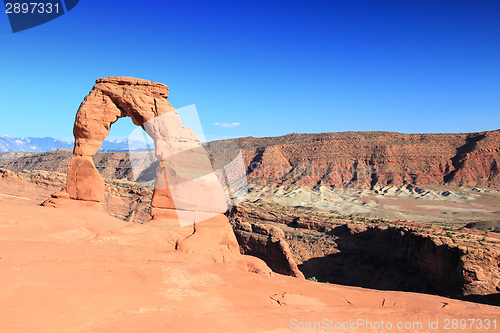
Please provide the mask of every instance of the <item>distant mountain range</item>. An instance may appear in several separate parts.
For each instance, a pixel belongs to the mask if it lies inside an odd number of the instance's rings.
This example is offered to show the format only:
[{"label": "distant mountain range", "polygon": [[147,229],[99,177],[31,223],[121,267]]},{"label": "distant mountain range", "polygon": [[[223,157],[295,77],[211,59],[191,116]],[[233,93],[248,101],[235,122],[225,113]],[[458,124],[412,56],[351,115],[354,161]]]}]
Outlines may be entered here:
[{"label": "distant mountain range", "polygon": [[[256,138],[250,137],[225,140],[217,154],[230,160],[241,151],[248,177],[248,183],[252,185],[295,186],[309,186],[318,191],[322,187],[359,189],[390,186],[397,188],[408,185],[416,187],[437,186],[493,188],[500,190],[500,130],[476,133],[454,134],[404,134],[392,132],[345,132],[341,133],[291,134],[279,137]],[[18,172],[24,170],[44,170],[66,173],[68,164],[73,155],[70,149],[39,154],[24,153],[0,153],[0,167]],[[132,169],[129,155],[122,147],[127,147],[128,140],[105,141],[102,148],[108,150],[114,149],[117,153],[99,153],[95,155],[94,162],[100,173],[107,179],[133,179]],[[133,140],[133,144],[141,142]]]},{"label": "distant mountain range", "polygon": [[[62,139],[47,137],[42,138],[32,137],[24,137],[18,138],[7,135],[0,135],[0,152],[44,152],[53,151],[61,148],[68,149],[72,149],[74,144],[75,143]],[[128,151],[128,139],[120,139],[118,140],[104,140],[101,147],[100,151]]]}]

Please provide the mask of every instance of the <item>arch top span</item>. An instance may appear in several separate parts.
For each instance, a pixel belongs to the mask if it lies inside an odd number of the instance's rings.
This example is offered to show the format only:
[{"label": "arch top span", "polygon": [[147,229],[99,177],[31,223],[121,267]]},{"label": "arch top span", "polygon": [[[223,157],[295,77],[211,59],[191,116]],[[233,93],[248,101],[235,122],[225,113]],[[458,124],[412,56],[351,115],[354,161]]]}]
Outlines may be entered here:
[{"label": "arch top span", "polygon": [[99,79],[81,104],[76,115],[73,131],[75,139],[74,154],[78,156],[93,156],[99,149],[103,140],[107,137],[112,124],[122,117],[130,117],[135,125],[141,126],[156,117],[168,112],[175,111],[172,105],[166,100],[169,95],[169,89],[165,84],[129,77],[114,76]]}]

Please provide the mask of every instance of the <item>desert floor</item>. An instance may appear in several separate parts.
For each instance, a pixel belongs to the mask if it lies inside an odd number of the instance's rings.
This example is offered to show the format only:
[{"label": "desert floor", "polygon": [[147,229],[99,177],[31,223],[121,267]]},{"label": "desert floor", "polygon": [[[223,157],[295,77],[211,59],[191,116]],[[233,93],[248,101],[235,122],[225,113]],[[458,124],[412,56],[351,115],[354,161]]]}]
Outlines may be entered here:
[{"label": "desert floor", "polygon": [[[322,329],[308,329],[304,331],[357,332],[498,332],[500,324],[500,308],[427,295],[401,292],[380,291],[313,282],[275,274],[271,276],[247,272],[230,263],[215,263],[208,252],[186,253],[175,250],[175,239],[180,234],[190,232],[171,224],[152,221],[142,225],[119,220],[94,208],[78,205],[62,208],[43,207],[38,204],[50,196],[50,189],[30,183],[0,179],[0,326],[1,332],[294,332],[320,324]],[[397,329],[397,325],[408,328]]]}]

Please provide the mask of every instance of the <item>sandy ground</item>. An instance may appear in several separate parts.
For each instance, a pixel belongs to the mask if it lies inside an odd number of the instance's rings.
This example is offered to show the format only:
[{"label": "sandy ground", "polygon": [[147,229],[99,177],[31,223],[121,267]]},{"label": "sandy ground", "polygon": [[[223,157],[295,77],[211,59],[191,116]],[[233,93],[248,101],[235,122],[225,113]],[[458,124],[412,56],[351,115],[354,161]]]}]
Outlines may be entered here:
[{"label": "sandy ground", "polygon": [[[183,253],[176,250],[173,241],[180,234],[189,232],[173,225],[155,222],[140,225],[121,221],[97,210],[79,205],[65,208],[51,208],[38,205],[50,190],[31,184],[0,180],[0,332],[295,332],[305,328],[322,325],[323,330],[306,329],[307,333],[324,331],[335,332],[496,332],[500,331],[500,308],[421,294],[372,290],[313,282],[275,274],[271,277],[243,271],[230,263],[215,263],[204,253]],[[458,325],[466,323],[466,329],[452,329],[454,319]],[[408,329],[395,330],[397,325],[406,325]],[[488,321],[490,329],[485,328]]]},{"label": "sandy ground", "polygon": [[404,187],[397,188],[392,186],[378,187],[372,190],[354,188],[350,189],[332,189],[326,186],[320,186],[316,188],[305,187],[271,187],[251,186],[245,201],[256,203],[273,204],[286,207],[301,207],[343,215],[352,215],[366,217],[431,222],[435,221],[449,223],[456,227],[461,227],[471,221],[486,220],[484,221],[500,220],[500,191],[491,189],[465,188],[456,189],[433,187],[424,189],[416,188],[409,189]]}]

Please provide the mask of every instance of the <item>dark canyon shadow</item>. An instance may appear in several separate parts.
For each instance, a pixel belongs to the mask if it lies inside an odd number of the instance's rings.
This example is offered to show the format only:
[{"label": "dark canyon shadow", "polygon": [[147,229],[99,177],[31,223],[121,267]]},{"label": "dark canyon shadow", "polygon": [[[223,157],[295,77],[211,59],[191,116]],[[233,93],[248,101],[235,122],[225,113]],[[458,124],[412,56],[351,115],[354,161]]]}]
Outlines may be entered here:
[{"label": "dark canyon shadow", "polygon": [[323,282],[383,290],[407,291],[431,294],[494,305],[500,305],[500,298],[498,294],[485,296],[479,295],[463,296],[463,287],[466,282],[464,276],[460,250],[456,247],[450,247],[445,244],[437,245],[427,237],[403,231],[399,228],[387,227],[369,227],[365,230],[353,230],[352,226],[340,225],[326,232],[334,238],[338,252],[322,257],[311,258],[298,267],[306,277]]}]

